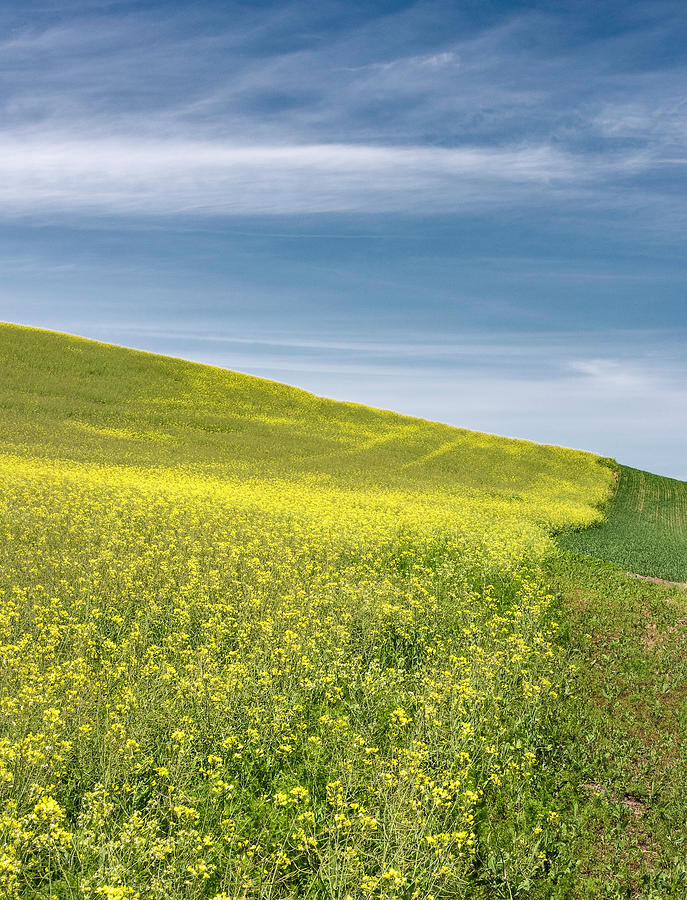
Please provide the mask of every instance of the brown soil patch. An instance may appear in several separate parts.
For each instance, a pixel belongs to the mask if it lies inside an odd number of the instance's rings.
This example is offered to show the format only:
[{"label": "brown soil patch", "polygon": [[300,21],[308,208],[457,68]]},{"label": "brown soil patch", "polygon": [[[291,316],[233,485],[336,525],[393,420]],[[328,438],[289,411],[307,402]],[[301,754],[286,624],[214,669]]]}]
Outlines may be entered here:
[{"label": "brown soil patch", "polygon": [[640,799],[631,795],[625,795],[621,801],[632,813],[638,820],[640,818],[644,815],[646,804]]},{"label": "brown soil patch", "polygon": [[580,784],[580,789],[589,796],[595,796],[603,800],[607,800],[612,802],[621,803],[631,812],[636,819],[641,819],[644,815],[646,811],[646,802],[640,798],[632,794],[626,794],[620,797],[612,792],[607,791],[601,784],[594,782],[584,784]]},{"label": "brown soil patch", "polygon": [[651,651],[660,639],[660,634],[658,628],[655,623],[652,622],[647,624],[643,638],[644,645],[647,651]]},{"label": "brown soil patch", "polygon": [[687,582],[672,581],[652,576],[645,576],[637,573],[627,572],[627,576],[643,580],[654,583],[681,587],[683,588],[687,588]]},{"label": "brown soil patch", "polygon": [[582,612],[586,611],[590,603],[590,598],[581,596],[580,591],[574,590],[572,594],[571,601],[572,604],[577,611]]}]

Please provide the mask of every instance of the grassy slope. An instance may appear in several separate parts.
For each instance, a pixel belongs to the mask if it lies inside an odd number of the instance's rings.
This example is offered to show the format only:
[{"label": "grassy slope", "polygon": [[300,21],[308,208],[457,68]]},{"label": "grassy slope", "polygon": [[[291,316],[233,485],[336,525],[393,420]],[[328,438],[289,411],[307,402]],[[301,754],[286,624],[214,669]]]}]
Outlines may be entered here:
[{"label": "grassy slope", "polygon": [[687,581],[687,483],[621,465],[617,490],[608,508],[606,518],[593,528],[561,537],[561,543],[568,549],[616,563],[629,571],[676,581]]},{"label": "grassy slope", "polygon": [[611,472],[594,455],[479,434],[350,404],[339,404],[260,379],[45,332],[4,325],[0,330],[0,536],[0,713],[0,797],[0,890],[6,897],[111,898],[332,898],[336,900],[532,896],[537,885],[549,896],[551,866],[562,866],[559,821],[552,815],[558,769],[548,767],[549,732],[558,715],[556,654],[541,567],[552,529],[592,522],[610,486]]},{"label": "grassy slope", "polygon": [[0,325],[0,347],[3,375],[0,385],[1,434],[0,451],[31,457],[152,467],[159,473],[164,469],[202,471],[225,481],[244,482],[246,478],[304,484],[345,492],[367,490],[381,494],[451,500],[478,496],[483,506],[560,527],[586,524],[597,516],[596,508],[606,498],[611,474],[593,454],[479,433],[357,405],[327,400],[292,387],[237,373],[40,330]]}]

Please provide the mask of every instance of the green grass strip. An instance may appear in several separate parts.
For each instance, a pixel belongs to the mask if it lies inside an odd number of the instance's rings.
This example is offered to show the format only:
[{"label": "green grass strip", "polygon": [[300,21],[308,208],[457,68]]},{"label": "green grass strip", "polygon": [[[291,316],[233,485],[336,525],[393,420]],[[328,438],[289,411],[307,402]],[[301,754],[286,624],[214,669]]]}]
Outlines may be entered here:
[{"label": "green grass strip", "polygon": [[687,755],[684,750],[687,716],[687,591],[679,586],[628,578],[623,570],[611,564],[565,552],[551,561],[547,574],[560,600],[560,642],[564,649],[566,675],[560,689],[559,715],[550,723],[549,744],[542,748],[541,804],[557,811],[560,830],[546,880],[537,880],[527,900],[619,900],[632,897],[653,900],[687,897]]}]

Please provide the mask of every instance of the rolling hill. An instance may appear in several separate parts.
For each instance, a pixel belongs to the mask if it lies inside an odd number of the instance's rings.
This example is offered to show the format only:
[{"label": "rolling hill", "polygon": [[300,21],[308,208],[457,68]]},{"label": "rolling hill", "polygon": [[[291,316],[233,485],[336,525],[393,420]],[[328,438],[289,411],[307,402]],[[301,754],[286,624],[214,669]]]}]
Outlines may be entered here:
[{"label": "rolling hill", "polygon": [[247,375],[40,330],[8,325],[0,326],[0,357],[3,369],[0,398],[3,421],[0,449],[25,457],[183,470],[189,467],[226,481],[236,478],[294,479],[349,490],[397,491],[426,496],[433,492],[498,499],[539,519],[539,509],[546,508],[551,519],[586,524],[596,517],[595,507],[607,497],[611,472],[592,454],[482,434],[353,404],[331,401],[288,386]]},{"label": "rolling hill", "polygon": [[590,593],[605,581],[580,558],[560,552],[553,535],[576,532],[600,522],[613,485],[613,463],[592,454],[478,433],[324,398],[247,375],[35,329],[3,324],[0,328],[0,801],[0,894],[9,898],[144,898],[400,900],[514,896],[549,897],[580,881],[572,862],[580,803],[565,788],[588,713],[574,695],[570,622],[559,598],[589,577]]}]

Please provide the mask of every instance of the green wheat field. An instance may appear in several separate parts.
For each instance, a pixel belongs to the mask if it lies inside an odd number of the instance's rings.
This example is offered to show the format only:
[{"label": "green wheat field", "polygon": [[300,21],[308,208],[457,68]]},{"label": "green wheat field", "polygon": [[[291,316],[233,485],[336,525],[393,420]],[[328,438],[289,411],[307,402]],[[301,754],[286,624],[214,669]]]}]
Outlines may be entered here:
[{"label": "green wheat field", "polygon": [[2,324],[0,331],[0,897],[98,900],[315,900],[450,900],[454,898],[686,896],[684,771],[681,742],[685,718],[684,592],[628,578],[625,571],[687,581],[687,485],[624,467],[589,453],[501,438],[326,399],[255,377],[30,328]]},{"label": "green wheat field", "polygon": [[568,548],[617,563],[632,572],[687,583],[687,483],[620,465],[617,489],[610,503],[604,520],[592,528],[575,534],[566,535],[562,542]]}]

